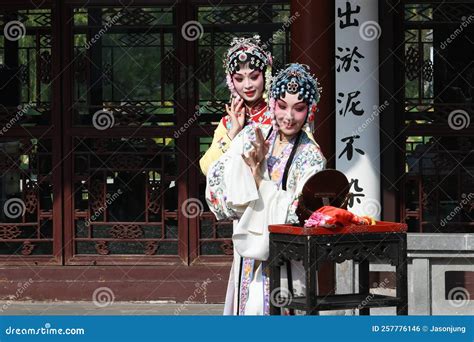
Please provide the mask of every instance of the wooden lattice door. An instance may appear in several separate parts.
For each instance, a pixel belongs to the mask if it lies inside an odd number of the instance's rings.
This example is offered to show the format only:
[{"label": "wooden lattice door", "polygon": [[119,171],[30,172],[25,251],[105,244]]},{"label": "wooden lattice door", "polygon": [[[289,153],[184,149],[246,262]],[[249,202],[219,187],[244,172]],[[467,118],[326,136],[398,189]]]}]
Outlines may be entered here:
[{"label": "wooden lattice door", "polygon": [[49,1],[35,5],[28,1],[14,3],[2,10],[2,28],[13,22],[19,25],[21,37],[17,40],[4,38],[0,47],[2,67],[0,71],[5,88],[0,91],[2,122],[8,123],[21,106],[20,120],[1,136],[2,203],[17,197],[24,214],[16,218],[1,216],[0,251],[8,262],[47,263],[62,265],[170,265],[213,264],[229,265],[232,250],[230,222],[216,222],[204,199],[205,180],[199,169],[199,158],[208,146],[229,96],[222,67],[222,58],[233,36],[258,34],[272,52],[278,68],[289,60],[289,26],[292,20],[288,1],[258,2],[213,6],[197,2],[136,1],[117,5],[117,1]]}]

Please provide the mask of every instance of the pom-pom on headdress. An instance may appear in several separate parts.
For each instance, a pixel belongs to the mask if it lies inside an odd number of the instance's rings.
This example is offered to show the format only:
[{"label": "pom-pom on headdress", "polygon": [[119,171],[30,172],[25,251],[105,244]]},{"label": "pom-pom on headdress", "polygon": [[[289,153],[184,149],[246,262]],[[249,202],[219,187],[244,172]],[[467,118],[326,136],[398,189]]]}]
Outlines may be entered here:
[{"label": "pom-pom on headdress", "polygon": [[269,88],[271,81],[271,74],[272,58],[271,53],[263,49],[261,45],[260,36],[256,35],[250,38],[246,38],[242,37],[233,39],[224,59],[224,66],[226,74],[226,79],[229,89],[234,97],[238,96],[235,90],[232,80],[232,75],[240,70],[240,65],[248,63],[250,69],[265,72],[265,86],[264,99],[268,98],[266,94]]},{"label": "pom-pom on headdress", "polygon": [[270,90],[270,102],[269,106],[274,118],[275,101],[280,98],[284,97],[285,93],[294,94],[298,94],[298,99],[304,101],[308,107],[308,116],[306,120],[305,129],[312,131],[314,123],[314,115],[317,110],[317,104],[320,99],[321,89],[319,86],[317,78],[309,72],[309,66],[296,63],[292,63],[282,70],[274,77]]}]

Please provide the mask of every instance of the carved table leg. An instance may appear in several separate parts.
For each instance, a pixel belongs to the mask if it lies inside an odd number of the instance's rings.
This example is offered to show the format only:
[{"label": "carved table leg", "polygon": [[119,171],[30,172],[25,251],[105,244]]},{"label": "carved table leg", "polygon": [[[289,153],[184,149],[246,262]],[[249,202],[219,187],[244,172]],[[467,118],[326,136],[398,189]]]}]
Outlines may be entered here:
[{"label": "carved table leg", "polygon": [[[365,260],[359,263],[359,294],[363,294],[367,296],[369,296],[370,291],[369,276],[369,260]],[[359,315],[370,315],[370,308],[366,308],[362,307],[359,310]]]},{"label": "carved table leg", "polygon": [[318,292],[317,283],[318,261],[318,248],[317,244],[310,239],[305,250],[305,258],[306,266],[305,264],[306,276],[306,315],[319,315],[319,310],[315,309],[317,304],[317,298]]},{"label": "carved table leg", "polygon": [[[293,289],[293,282],[291,266],[291,260],[287,260],[286,263],[286,270],[288,286],[288,290],[290,298],[294,298],[295,295]],[[294,315],[294,309],[289,309],[289,315]]]}]

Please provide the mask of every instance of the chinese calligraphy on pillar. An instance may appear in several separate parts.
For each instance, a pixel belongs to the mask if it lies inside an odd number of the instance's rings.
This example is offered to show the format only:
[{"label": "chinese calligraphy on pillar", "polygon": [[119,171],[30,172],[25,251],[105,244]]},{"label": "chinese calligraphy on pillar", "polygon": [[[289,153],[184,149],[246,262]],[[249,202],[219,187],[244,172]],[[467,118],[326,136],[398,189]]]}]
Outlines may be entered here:
[{"label": "chinese calligraphy on pillar", "polygon": [[370,215],[380,220],[381,211],[380,198],[380,177],[379,110],[378,39],[381,33],[378,23],[378,2],[373,0],[336,0],[336,54],[335,58],[336,82],[336,168],[345,173],[350,183],[352,195],[348,203],[348,209],[359,215]]}]

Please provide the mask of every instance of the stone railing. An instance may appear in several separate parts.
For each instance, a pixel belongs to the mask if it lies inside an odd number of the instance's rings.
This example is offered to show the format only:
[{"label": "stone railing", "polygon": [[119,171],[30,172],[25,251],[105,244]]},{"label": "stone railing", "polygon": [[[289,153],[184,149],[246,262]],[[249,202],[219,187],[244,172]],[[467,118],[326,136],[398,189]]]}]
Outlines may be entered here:
[{"label": "stone railing", "polygon": [[[409,315],[474,315],[474,300],[466,288],[454,286],[447,294],[445,286],[446,282],[444,274],[448,271],[455,271],[474,272],[474,234],[444,234],[422,233],[409,233],[407,238],[408,260],[408,297]],[[357,280],[353,278],[357,271],[357,266],[350,262],[337,265],[337,293],[348,293],[357,288]],[[385,264],[370,264],[370,272],[394,272],[395,267]],[[371,309],[371,315],[395,315],[395,308]],[[374,289],[373,292],[395,295],[395,290],[386,288],[384,289]],[[355,314],[350,310],[338,311],[338,314],[347,315]]]}]

